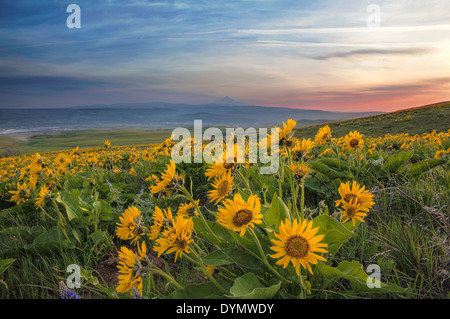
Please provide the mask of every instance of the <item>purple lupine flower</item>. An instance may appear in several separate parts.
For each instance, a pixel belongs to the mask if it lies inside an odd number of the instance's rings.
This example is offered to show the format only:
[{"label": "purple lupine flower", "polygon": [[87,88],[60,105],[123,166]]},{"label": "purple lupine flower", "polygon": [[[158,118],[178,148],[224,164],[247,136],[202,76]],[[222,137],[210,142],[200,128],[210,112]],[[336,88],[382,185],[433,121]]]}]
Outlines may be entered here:
[{"label": "purple lupine flower", "polygon": [[81,299],[81,297],[71,290],[65,285],[63,281],[60,281],[59,284],[59,288],[61,299]]}]

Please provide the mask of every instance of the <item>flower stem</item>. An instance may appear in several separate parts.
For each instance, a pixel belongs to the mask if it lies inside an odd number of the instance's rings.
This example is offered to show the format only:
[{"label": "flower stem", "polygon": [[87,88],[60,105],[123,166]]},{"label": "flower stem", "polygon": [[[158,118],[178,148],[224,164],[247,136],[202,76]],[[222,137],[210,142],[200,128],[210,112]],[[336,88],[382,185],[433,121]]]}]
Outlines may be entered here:
[{"label": "flower stem", "polygon": [[197,253],[195,248],[192,246],[191,245],[191,250],[194,255],[197,259],[198,260],[197,264],[200,265],[200,266],[204,272],[215,286],[222,292],[226,295],[230,294],[229,293],[226,289],[221,286],[211,274],[207,269],[200,257]]},{"label": "flower stem", "polygon": [[184,186],[180,185],[180,189],[188,200],[194,205],[204,225],[208,231],[213,237],[216,241],[217,243],[220,242],[220,241],[215,234],[211,229],[208,224],[203,214],[195,201],[192,196],[187,190]]},{"label": "flower stem", "polygon": [[[305,202],[305,184],[304,177],[302,177],[301,182],[301,215],[301,220],[305,219],[304,218]],[[297,190],[298,192],[298,189]]]},{"label": "flower stem", "polygon": [[262,261],[280,280],[286,282],[291,282],[285,278],[278,273],[270,264],[267,260],[266,256],[264,252],[260,242],[256,234],[252,228],[248,228],[249,231],[255,240],[256,243],[261,256]]},{"label": "flower stem", "polygon": [[169,282],[179,289],[181,289],[184,287],[178,283],[170,274],[168,274],[162,270],[155,266],[151,267],[149,267],[149,271],[155,274],[161,275],[162,276],[168,280],[169,280]]}]

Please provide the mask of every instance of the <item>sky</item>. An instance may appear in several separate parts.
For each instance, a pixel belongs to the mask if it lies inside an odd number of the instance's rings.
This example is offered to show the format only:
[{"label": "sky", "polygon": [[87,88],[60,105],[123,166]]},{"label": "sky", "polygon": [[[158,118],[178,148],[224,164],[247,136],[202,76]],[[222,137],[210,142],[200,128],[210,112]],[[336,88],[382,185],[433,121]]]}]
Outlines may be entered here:
[{"label": "sky", "polygon": [[[326,1],[278,0],[177,0],[165,1],[129,0],[44,0],[2,0],[0,7],[0,108],[68,107],[77,105],[158,102],[202,104],[228,96],[244,104],[342,111],[392,111],[450,100],[450,0],[340,0]],[[80,6],[80,20],[74,20],[67,8],[71,3]],[[80,28],[68,28],[68,17],[71,22],[80,21]]]}]

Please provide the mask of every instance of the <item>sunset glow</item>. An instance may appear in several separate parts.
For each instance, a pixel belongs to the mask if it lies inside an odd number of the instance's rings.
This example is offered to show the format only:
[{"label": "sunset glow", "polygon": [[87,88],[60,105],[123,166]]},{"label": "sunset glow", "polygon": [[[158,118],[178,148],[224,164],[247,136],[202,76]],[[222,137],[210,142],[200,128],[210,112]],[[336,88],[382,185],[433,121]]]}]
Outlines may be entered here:
[{"label": "sunset glow", "polygon": [[158,1],[75,1],[81,7],[81,28],[68,28],[66,21],[69,15],[66,10],[71,1],[27,1],[3,1],[0,16],[0,108],[63,107],[101,103],[146,102],[206,103],[227,95],[245,104],[340,111],[391,111],[450,100],[450,25],[448,19],[450,2],[433,0],[421,1],[224,1]]}]

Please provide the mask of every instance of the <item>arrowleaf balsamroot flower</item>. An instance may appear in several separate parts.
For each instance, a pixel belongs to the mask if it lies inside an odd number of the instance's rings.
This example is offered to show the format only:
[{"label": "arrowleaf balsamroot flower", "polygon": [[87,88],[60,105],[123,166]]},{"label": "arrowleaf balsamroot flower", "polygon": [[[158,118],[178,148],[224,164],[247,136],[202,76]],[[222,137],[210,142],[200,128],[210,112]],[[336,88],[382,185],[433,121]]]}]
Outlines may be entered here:
[{"label": "arrowleaf balsamroot flower", "polygon": [[356,220],[363,222],[365,221],[361,218],[367,215],[365,212],[361,211],[360,205],[356,204],[352,204],[354,203],[352,202],[348,203],[345,203],[341,206],[343,206],[343,210],[341,210],[341,218],[344,219],[342,222],[345,223],[351,219],[354,227],[355,225]]},{"label": "arrowleaf balsamroot flower", "polygon": [[316,254],[317,253],[329,253],[324,248],[328,246],[326,243],[319,242],[323,239],[324,235],[319,235],[315,236],[320,227],[312,228],[314,222],[304,219],[301,223],[296,219],[291,223],[287,218],[285,222],[281,222],[279,229],[279,233],[273,233],[280,240],[272,239],[272,241],[275,245],[270,248],[276,252],[274,255],[269,255],[273,258],[282,258],[275,263],[286,268],[290,262],[292,263],[298,276],[300,276],[300,264],[312,274],[313,274],[310,264],[317,264],[318,260],[323,261],[327,260],[323,257]]},{"label": "arrowleaf balsamroot flower", "polygon": [[141,212],[137,207],[131,206],[125,210],[123,214],[119,218],[120,222],[117,223],[116,234],[120,239],[127,240],[131,240],[132,244],[136,243],[139,238],[144,232],[142,225],[141,226],[142,216]]},{"label": "arrowleaf balsamroot flower", "polygon": [[[184,203],[180,205],[177,212],[177,216],[185,217],[187,218],[192,217],[198,215],[198,213],[194,204],[190,202],[188,203]],[[195,203],[198,207],[199,203],[199,200],[195,200]]]},{"label": "arrowleaf balsamroot flower", "polygon": [[290,165],[289,164],[289,168],[295,176],[296,179],[301,179],[305,177],[311,170],[311,167],[306,163],[303,162],[299,163],[294,163]]},{"label": "arrowleaf balsamroot flower", "polygon": [[348,149],[360,149],[362,148],[364,144],[363,135],[356,131],[352,131],[354,132],[351,132],[345,136],[345,143]]},{"label": "arrowleaf balsamroot flower", "polygon": [[251,195],[245,203],[240,194],[236,194],[232,200],[228,199],[223,202],[225,208],[219,208],[217,216],[217,223],[230,230],[240,232],[240,236],[244,236],[247,228],[262,223],[263,216],[260,212],[261,208],[260,199],[255,195]]},{"label": "arrowleaf balsamroot flower", "polygon": [[369,190],[365,190],[365,185],[362,186],[354,180],[350,186],[350,181],[341,184],[339,188],[338,191],[341,196],[340,200],[335,201],[335,205],[336,207],[340,205],[349,204],[351,203],[355,205],[359,205],[359,210],[365,212],[369,212],[373,204],[375,204],[373,194],[370,193]]},{"label": "arrowleaf balsamroot flower", "polygon": [[315,136],[315,137],[314,141],[318,144],[322,144],[326,142],[330,139],[331,135],[331,130],[329,126],[327,125],[318,130],[318,132]]},{"label": "arrowleaf balsamroot flower", "polygon": [[11,196],[11,200],[16,202],[18,204],[22,203],[20,202],[25,202],[30,196],[30,191],[25,183],[21,184],[17,183],[17,190],[15,191],[10,191],[8,192],[14,196]]},{"label": "arrowleaf balsamroot flower", "polygon": [[52,194],[50,190],[44,185],[43,185],[40,190],[39,195],[36,199],[35,204],[36,208],[40,208],[44,207],[45,203],[52,199]]},{"label": "arrowleaf balsamroot flower", "polygon": [[118,267],[120,275],[118,275],[118,285],[116,288],[116,292],[123,293],[129,291],[133,286],[142,296],[143,280],[143,276],[146,275],[142,273],[142,268],[141,261],[147,258],[146,255],[147,249],[144,241],[141,245],[142,246],[138,247],[138,252],[137,254],[128,248],[126,247],[121,247],[121,249],[118,253],[119,263]]},{"label": "arrowleaf balsamroot flower", "polygon": [[158,252],[158,258],[162,253],[169,254],[175,251],[175,261],[177,260],[177,256],[181,258],[183,252],[190,253],[190,249],[189,244],[194,241],[191,237],[194,227],[193,222],[191,218],[177,218],[174,223],[172,228],[163,232],[163,236],[162,236],[156,240],[156,244],[152,247],[154,251]]},{"label": "arrowleaf balsamroot flower", "polygon": [[164,192],[168,195],[172,194],[174,189],[174,185],[179,182],[182,181],[183,177],[176,174],[176,166],[174,161],[172,160],[171,159],[169,164],[167,164],[167,168],[163,174],[162,172],[161,179],[162,180],[158,180],[155,185],[151,186],[150,189],[151,193],[155,194],[160,192]]},{"label": "arrowleaf balsamroot flower", "polygon": [[172,212],[170,206],[167,210],[163,210],[156,206],[153,212],[152,217],[153,223],[150,228],[149,238],[150,240],[154,240],[160,236],[164,231],[172,227],[174,222],[174,220]]},{"label": "arrowleaf balsamroot flower", "polygon": [[218,179],[217,177],[211,185],[215,188],[214,189],[208,192],[208,197],[210,202],[215,202],[213,203],[217,205],[220,202],[227,197],[231,190],[232,190],[234,177],[231,175],[231,171],[227,172],[229,173],[222,174]]}]

